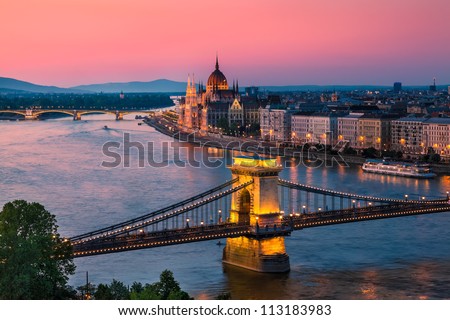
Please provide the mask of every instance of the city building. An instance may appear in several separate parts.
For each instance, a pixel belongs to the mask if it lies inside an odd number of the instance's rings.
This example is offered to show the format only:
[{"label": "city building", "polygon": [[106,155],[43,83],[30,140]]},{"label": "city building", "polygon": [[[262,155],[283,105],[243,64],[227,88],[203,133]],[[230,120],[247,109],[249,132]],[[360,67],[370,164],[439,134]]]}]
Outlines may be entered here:
[{"label": "city building", "polygon": [[427,150],[426,142],[424,138],[423,125],[428,118],[405,117],[391,121],[391,132],[392,136],[391,141],[391,149],[396,151],[400,151],[404,154],[409,155],[415,158],[422,154],[426,154]]},{"label": "city building", "polygon": [[450,159],[450,118],[430,118],[423,122],[423,132],[424,148],[427,153],[432,152],[440,155],[442,160],[448,162]]},{"label": "city building", "polygon": [[419,155],[434,154],[439,154],[443,161],[450,162],[450,118],[440,117],[442,118],[419,117],[407,117],[391,121],[392,139],[392,149],[403,152],[403,155],[418,159]]},{"label": "city building", "polygon": [[358,123],[359,119],[365,114],[363,113],[351,113],[345,116],[338,117],[337,121],[338,127],[338,143],[344,145],[344,143],[347,147],[358,148],[362,145],[360,138],[358,141]]},{"label": "city building", "polygon": [[433,84],[429,86],[429,91],[432,92],[436,92],[437,90],[436,82],[436,78],[433,78]]},{"label": "city building", "polygon": [[295,144],[300,144],[309,143],[316,144],[320,143],[322,144],[331,145],[335,143],[337,135],[337,115],[333,113],[323,113],[299,112],[292,115],[291,121],[292,141]]},{"label": "city building", "polygon": [[391,115],[380,115],[366,114],[358,119],[358,148],[364,149],[365,148],[374,148],[378,150],[389,150],[391,143],[391,122],[395,116]]},{"label": "city building", "polygon": [[292,110],[278,106],[267,105],[265,108],[260,108],[259,112],[260,114],[260,124],[261,138],[267,141],[278,141],[280,142],[291,141],[291,120]]},{"label": "city building", "polygon": [[393,86],[393,89],[394,93],[400,93],[402,90],[402,83],[400,82],[395,82]]}]

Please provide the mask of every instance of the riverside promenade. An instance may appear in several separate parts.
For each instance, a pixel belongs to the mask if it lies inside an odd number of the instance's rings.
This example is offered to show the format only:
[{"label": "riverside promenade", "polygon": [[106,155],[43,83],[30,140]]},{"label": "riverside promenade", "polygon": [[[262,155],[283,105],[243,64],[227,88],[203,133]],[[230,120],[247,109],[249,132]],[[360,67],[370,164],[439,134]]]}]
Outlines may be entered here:
[{"label": "riverside promenade", "polygon": [[[204,135],[197,132],[191,133],[180,131],[175,123],[162,116],[156,114],[143,122],[154,128],[161,133],[180,141],[188,142],[207,147],[253,153],[263,156],[284,156],[302,159],[310,163],[312,162],[329,163],[335,162],[340,165],[346,166],[350,164],[361,165],[365,162],[366,158],[361,156],[345,155],[341,153],[335,154],[331,154],[328,152],[318,152],[310,149],[306,150],[302,148],[295,148],[288,146],[283,146],[279,143],[247,138],[230,136],[212,133]],[[444,164],[429,164],[434,172],[438,174],[450,175],[450,165]]]}]

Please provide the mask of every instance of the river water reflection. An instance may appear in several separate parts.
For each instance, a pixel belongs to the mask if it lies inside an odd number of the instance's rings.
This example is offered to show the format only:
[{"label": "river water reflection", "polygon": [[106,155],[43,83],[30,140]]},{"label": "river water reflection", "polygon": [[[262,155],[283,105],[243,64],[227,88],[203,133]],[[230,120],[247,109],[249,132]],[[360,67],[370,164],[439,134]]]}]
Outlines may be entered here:
[{"label": "river water reflection", "polygon": [[[230,292],[233,299],[439,299],[450,298],[450,215],[446,213],[426,216],[407,217],[317,228],[298,231],[285,240],[292,268],[289,274],[275,275],[261,274],[221,265],[222,248],[213,241],[76,259],[77,272],[69,281],[76,287],[84,282],[85,272],[89,270],[90,280],[95,283],[109,283],[113,278],[130,285],[134,281],[155,282],[164,269],[171,269],[182,288],[198,299],[211,299],[224,292]],[[145,166],[139,169],[137,149],[132,149],[130,155],[130,167],[104,168],[100,163],[112,160],[102,154],[102,145],[109,141],[123,142],[123,132],[128,132],[132,141],[153,142],[156,155],[160,154],[162,143],[172,141],[144,124],[139,126],[135,120],[114,121],[109,116],[95,115],[76,121],[65,119],[30,122],[1,122],[0,150],[1,204],[18,198],[40,202],[57,217],[60,233],[68,237],[129,219],[183,199],[220,184],[232,176],[224,164],[217,168],[178,167],[172,160],[167,167],[156,168]],[[342,191],[401,198],[407,193],[411,199],[434,195],[444,196],[450,188],[450,176],[440,176],[431,180],[420,180],[363,173],[358,166],[318,168],[296,166],[284,169],[281,173],[282,178]],[[197,158],[204,152],[185,144]]]}]

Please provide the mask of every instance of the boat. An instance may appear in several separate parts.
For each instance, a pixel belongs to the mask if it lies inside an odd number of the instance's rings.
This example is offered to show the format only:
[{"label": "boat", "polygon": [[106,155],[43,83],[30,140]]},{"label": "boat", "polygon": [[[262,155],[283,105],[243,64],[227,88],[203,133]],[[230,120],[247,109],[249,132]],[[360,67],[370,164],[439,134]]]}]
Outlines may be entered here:
[{"label": "boat", "polygon": [[106,125],[102,128],[106,130],[109,129],[107,125]]},{"label": "boat", "polygon": [[362,166],[362,170],[366,172],[383,174],[407,177],[420,178],[432,178],[436,176],[436,175],[430,168],[428,164],[414,163],[410,163],[398,161],[392,161],[388,159],[367,159]]}]

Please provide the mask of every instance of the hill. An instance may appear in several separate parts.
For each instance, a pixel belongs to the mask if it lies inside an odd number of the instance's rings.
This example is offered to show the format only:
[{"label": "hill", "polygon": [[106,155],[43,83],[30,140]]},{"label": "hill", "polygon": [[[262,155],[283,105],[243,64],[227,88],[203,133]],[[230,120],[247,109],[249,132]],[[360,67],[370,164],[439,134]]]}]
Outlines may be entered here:
[{"label": "hill", "polygon": [[11,78],[0,77],[0,88],[2,88],[4,92],[7,91],[26,91],[30,92],[49,93],[81,93],[86,92],[81,90],[73,89],[62,88],[54,86],[47,86],[39,85]]},{"label": "hill", "polygon": [[80,90],[84,90],[96,92],[103,92],[107,93],[124,91],[122,92],[162,92],[160,93],[169,92],[185,92],[186,88],[186,82],[178,82],[165,79],[156,80],[147,82],[141,82],[137,81],[131,82],[116,82],[99,84],[83,85],[73,87],[70,89]]}]

